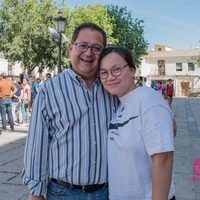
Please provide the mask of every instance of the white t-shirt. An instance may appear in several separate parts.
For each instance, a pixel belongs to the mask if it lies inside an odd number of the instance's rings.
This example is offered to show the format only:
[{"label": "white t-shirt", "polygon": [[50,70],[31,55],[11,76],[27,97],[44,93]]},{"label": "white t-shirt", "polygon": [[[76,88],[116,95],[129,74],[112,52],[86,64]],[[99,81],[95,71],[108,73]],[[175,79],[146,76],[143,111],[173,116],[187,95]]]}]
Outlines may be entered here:
[{"label": "white t-shirt", "polygon": [[[153,161],[151,156],[156,153],[174,151],[173,120],[173,114],[166,101],[155,91],[147,87],[138,87],[120,99],[121,103],[110,125],[108,137],[108,152],[109,174],[109,194],[110,200],[151,200],[152,194],[152,175]],[[173,177],[169,195],[169,199],[175,195],[173,180]]]}]

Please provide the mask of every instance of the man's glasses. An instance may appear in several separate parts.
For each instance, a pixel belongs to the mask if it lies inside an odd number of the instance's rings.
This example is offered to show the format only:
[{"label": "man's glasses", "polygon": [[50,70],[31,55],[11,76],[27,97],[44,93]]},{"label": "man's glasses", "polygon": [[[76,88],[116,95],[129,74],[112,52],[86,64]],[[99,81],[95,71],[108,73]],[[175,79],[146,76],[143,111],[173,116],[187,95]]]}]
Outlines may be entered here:
[{"label": "man's glasses", "polygon": [[91,46],[86,43],[82,42],[78,43],[75,43],[76,49],[77,51],[82,52],[86,52],[88,49],[89,48],[91,49],[92,53],[96,55],[100,55],[103,49],[104,48],[99,45],[93,45]]},{"label": "man's glasses", "polygon": [[122,74],[123,67],[124,68],[129,65],[127,64],[123,66],[118,66],[118,65],[114,67],[110,70],[106,71],[107,70],[101,70],[99,71],[99,75],[101,79],[107,79],[108,77],[108,72],[111,71],[109,72],[113,75],[111,76],[118,77]]}]

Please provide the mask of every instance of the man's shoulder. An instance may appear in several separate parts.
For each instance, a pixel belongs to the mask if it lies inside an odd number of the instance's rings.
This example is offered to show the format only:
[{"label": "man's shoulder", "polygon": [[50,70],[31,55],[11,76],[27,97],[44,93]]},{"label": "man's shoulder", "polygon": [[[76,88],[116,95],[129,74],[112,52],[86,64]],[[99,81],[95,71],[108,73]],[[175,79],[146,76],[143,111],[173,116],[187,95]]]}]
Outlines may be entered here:
[{"label": "man's shoulder", "polygon": [[22,86],[18,83],[14,83],[14,84],[18,89],[22,89]]},{"label": "man's shoulder", "polygon": [[22,86],[18,83],[12,83],[16,86],[20,86],[20,87]]}]

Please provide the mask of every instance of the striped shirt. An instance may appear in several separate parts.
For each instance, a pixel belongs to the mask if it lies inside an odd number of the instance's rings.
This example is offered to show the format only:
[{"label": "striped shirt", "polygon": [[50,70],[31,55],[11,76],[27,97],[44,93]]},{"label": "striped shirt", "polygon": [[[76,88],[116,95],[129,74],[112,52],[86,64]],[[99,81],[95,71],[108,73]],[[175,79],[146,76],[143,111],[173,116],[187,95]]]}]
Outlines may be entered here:
[{"label": "striped shirt", "polygon": [[34,101],[33,110],[25,149],[23,170],[22,175],[23,183],[28,184],[30,192],[34,195],[38,196],[45,195],[49,176],[58,179],[77,185],[96,184],[107,182],[107,135],[109,123],[116,110],[116,99],[105,91],[99,79],[96,80],[91,90],[89,90],[81,77],[74,73],[71,69],[67,69],[58,75],[49,80],[44,83]]}]

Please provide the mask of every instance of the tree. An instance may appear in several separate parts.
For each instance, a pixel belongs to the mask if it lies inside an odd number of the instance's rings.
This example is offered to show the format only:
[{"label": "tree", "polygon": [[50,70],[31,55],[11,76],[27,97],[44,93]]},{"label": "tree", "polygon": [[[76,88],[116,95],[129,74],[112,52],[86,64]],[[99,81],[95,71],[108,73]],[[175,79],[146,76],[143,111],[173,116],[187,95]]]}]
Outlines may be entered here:
[{"label": "tree", "polygon": [[200,56],[196,57],[196,63],[199,67],[200,65]]},{"label": "tree", "polygon": [[120,8],[117,6],[112,5],[108,5],[107,7],[109,16],[112,20],[113,28],[113,32],[111,36],[116,39],[116,43],[115,41],[113,44],[122,46],[130,50],[132,53],[135,59],[137,66],[141,63],[141,57],[147,53],[148,42],[144,39],[144,27],[142,26],[143,20],[141,20],[137,19],[133,20],[130,12],[128,12],[126,7],[122,7]]},{"label": "tree", "polygon": [[[49,36],[48,27],[54,27],[53,20],[57,14],[58,6],[50,0],[3,0],[0,9],[0,49],[4,54],[6,58],[11,60],[12,62],[19,61],[27,68],[29,74],[35,67],[39,67],[40,72],[45,68],[52,69],[57,63],[57,47],[55,42]],[[83,22],[94,22],[103,28],[107,34],[108,42],[114,44],[121,45],[131,50],[138,65],[140,62],[141,56],[146,53],[147,43],[144,39],[143,34],[143,28],[141,25],[143,21],[137,19],[133,22],[131,15],[126,8],[120,8],[117,6],[104,6],[98,3],[89,5],[86,7],[82,6],[76,7],[71,11],[62,0],[63,15],[67,18],[66,30],[65,34],[70,42],[74,30],[76,26]],[[62,51],[64,55],[62,60],[64,64],[68,62],[70,57],[66,56],[67,45],[63,45]]]},{"label": "tree", "polygon": [[57,58],[56,45],[49,37],[48,28],[52,26],[54,16],[56,15],[57,7],[53,4],[51,0],[43,0],[39,1],[35,0],[3,0],[2,5],[0,12],[0,48],[3,52],[6,58],[12,60],[13,62],[20,61],[27,68],[28,74],[36,67],[39,67],[39,71],[42,71],[44,67],[53,68],[57,62]]},{"label": "tree", "polygon": [[113,26],[111,20],[111,19],[108,14],[107,9],[106,7],[98,3],[94,3],[96,4],[90,4],[86,7],[82,6],[76,7],[74,9],[71,13],[70,20],[69,18],[70,24],[67,30],[67,34],[71,40],[72,32],[74,31],[75,27],[84,22],[92,22],[97,24],[105,30],[107,35],[108,41],[115,41],[115,40],[112,36]]}]

